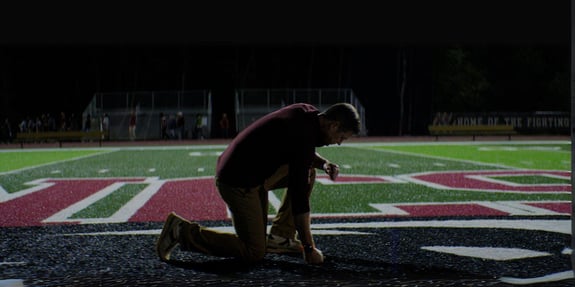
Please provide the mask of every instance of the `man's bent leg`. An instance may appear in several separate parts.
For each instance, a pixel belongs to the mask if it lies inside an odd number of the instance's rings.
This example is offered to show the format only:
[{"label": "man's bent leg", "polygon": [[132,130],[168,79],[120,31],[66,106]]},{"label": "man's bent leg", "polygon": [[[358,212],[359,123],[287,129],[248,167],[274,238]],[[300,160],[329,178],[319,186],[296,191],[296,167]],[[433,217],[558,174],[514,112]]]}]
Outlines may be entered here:
[{"label": "man's bent leg", "polygon": [[[270,234],[277,235],[289,239],[295,239],[296,231],[295,222],[294,224],[291,202],[291,197],[286,189],[284,193],[280,207],[272,222],[272,226],[270,230]],[[289,170],[286,165],[281,167],[268,181],[271,189],[283,187],[287,187],[287,181]],[[311,194],[315,180],[316,174],[315,169],[311,168],[310,171],[310,183],[309,188],[307,192],[308,199]]]},{"label": "man's bent leg", "polygon": [[204,227],[196,228],[191,225],[185,225],[181,243],[184,249],[193,250],[216,256],[229,257],[236,257],[251,262],[259,261],[264,257],[266,249],[267,201],[268,203],[267,191],[261,186],[249,189],[237,188],[231,187],[217,181],[218,190],[231,212],[236,234],[219,232]]}]

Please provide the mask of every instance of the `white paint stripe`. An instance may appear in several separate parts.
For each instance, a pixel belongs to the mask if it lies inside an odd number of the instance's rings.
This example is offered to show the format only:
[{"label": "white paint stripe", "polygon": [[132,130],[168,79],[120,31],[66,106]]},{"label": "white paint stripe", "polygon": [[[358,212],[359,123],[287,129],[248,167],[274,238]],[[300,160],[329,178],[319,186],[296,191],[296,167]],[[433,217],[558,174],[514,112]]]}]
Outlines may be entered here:
[{"label": "white paint stripe", "polygon": [[564,184],[558,183],[552,184],[546,183],[536,184],[528,183],[530,184],[525,184],[503,180],[498,180],[497,177],[511,177],[534,176],[547,177],[559,179],[569,180],[569,177],[557,175],[542,173],[533,174],[533,173],[515,173],[511,174],[507,174],[499,175],[495,174],[487,175],[467,175],[464,177],[481,181],[498,184],[506,186],[516,187],[543,186],[557,186],[555,187],[564,186],[570,186],[566,183]]},{"label": "white paint stripe", "polygon": [[341,177],[345,176],[347,179],[351,179],[355,177],[379,178],[383,181],[365,181],[359,180],[354,182],[352,181],[338,181],[340,180],[333,181],[327,177],[317,177],[315,181],[325,185],[341,185],[364,184],[378,184],[401,183],[407,183],[407,182],[398,177],[394,176],[386,176],[364,175],[353,175],[348,174],[344,175],[341,175]]},{"label": "white paint stripe", "polygon": [[165,180],[160,180],[156,178],[151,178],[146,182],[150,184],[140,192],[129,201],[121,208],[109,218],[108,217],[108,222],[124,222],[128,221],[131,217],[135,215],[139,209],[147,203],[151,198],[154,195],[159,191],[161,187],[165,182]]},{"label": "white paint stripe", "polygon": [[274,192],[268,192],[268,200],[269,202],[276,211],[276,213],[279,209],[281,204],[281,200],[276,196]]},{"label": "white paint stripe", "polygon": [[452,246],[423,246],[421,249],[435,252],[452,254],[460,256],[471,257],[499,261],[504,261],[538,257],[548,256],[553,255],[547,252],[543,252],[525,249],[515,248],[487,247]]},{"label": "white paint stripe", "polygon": [[97,172],[99,173],[105,173],[109,172],[109,169],[102,169]]},{"label": "white paint stripe", "polygon": [[400,165],[392,163],[388,164],[386,164],[390,167],[395,168],[399,168],[400,166]]},{"label": "white paint stripe", "polygon": [[[554,194],[569,193],[559,188],[562,187],[569,186],[569,184],[555,184],[551,185],[559,189],[558,190],[554,191],[536,191],[514,190],[492,189],[482,189],[459,187],[453,187],[441,184],[418,179],[417,176],[423,176],[433,174],[438,174],[446,172],[453,173],[466,173],[470,171],[443,171],[441,172],[434,171],[430,172],[423,172],[408,174],[401,175],[397,175],[396,177],[407,182],[411,182],[420,185],[427,186],[431,188],[443,190],[456,190],[463,191],[486,192],[502,193],[519,194],[528,194],[537,193]],[[470,175],[466,175],[467,178],[475,178],[476,179],[482,176]],[[506,181],[506,185],[519,185],[517,184],[510,184]],[[491,179],[486,180],[482,179],[482,180],[487,181],[496,181]],[[550,184],[543,184],[544,187]],[[525,185],[528,186],[534,186],[532,185]],[[558,172],[564,172],[563,170]]]},{"label": "white paint stripe", "polygon": [[525,215],[535,215],[539,216],[546,215],[558,215],[562,214],[551,210],[537,207],[521,203],[522,202],[504,201],[498,201],[496,202],[477,202],[477,204],[504,212],[508,213],[512,216]]},{"label": "white paint stripe", "polygon": [[[69,234],[53,235],[56,236],[121,236],[144,235],[157,235],[161,234],[161,229],[155,229],[151,230],[141,230],[119,231],[98,232],[86,233],[73,233]],[[315,230],[314,228],[313,233],[315,235],[370,235],[373,233],[353,231],[329,230]],[[235,230],[233,226],[223,226],[219,227],[210,227],[210,230],[221,232],[230,233],[235,233]],[[268,227],[268,233],[270,228]]]},{"label": "white paint stripe", "polygon": [[415,141],[408,141],[404,142],[400,141],[388,142],[346,142],[341,146],[360,147],[387,146],[425,146],[464,145],[475,146],[490,145],[546,145],[550,144],[561,145],[571,144],[571,140],[547,140],[543,141],[539,140],[530,140],[512,141],[510,142],[506,140],[502,141],[448,141],[444,142],[440,141],[435,141],[430,141],[419,142]]},{"label": "white paint stripe", "polygon": [[222,154],[222,152],[221,151],[217,151],[215,152],[190,152],[189,155],[193,157],[204,156],[218,156]]},{"label": "white paint stripe", "polygon": [[[371,228],[375,229],[388,228],[475,228],[498,229],[507,229],[530,230],[551,232],[565,234],[571,234],[571,220],[565,220],[452,220],[406,221],[384,222],[377,221],[373,222],[349,223],[334,223],[314,224],[310,225],[313,230],[328,230],[332,229],[336,230],[347,229],[366,229]],[[57,236],[100,235],[156,235],[161,233],[160,229],[152,230],[140,230],[111,232],[81,233],[54,235]],[[233,232],[233,226],[226,226],[222,227],[209,227],[212,229],[229,232]]]},{"label": "white paint stripe", "polygon": [[43,182],[47,180],[48,179],[39,179],[25,183],[27,185],[34,185],[33,187],[13,193],[9,193],[0,186],[0,202],[4,202],[33,193],[47,188],[55,184],[50,182]]},{"label": "white paint stripe", "polygon": [[473,219],[471,220],[451,220],[407,221],[385,222],[340,223],[336,223],[316,224],[312,226],[317,229],[327,229],[332,228],[336,229],[347,228],[413,228],[417,227],[422,228],[483,228],[529,230],[535,230],[566,234],[571,234],[571,219],[561,220],[511,220]]},{"label": "white paint stripe", "polygon": [[[435,159],[446,161],[457,162],[467,163],[482,166],[486,166],[499,168],[506,169],[515,169],[517,168],[498,164],[487,163],[475,161],[458,159],[446,157],[436,156],[427,155],[419,153],[411,152],[398,151],[389,149],[375,148],[385,145],[373,143],[370,147],[364,147],[360,149],[363,149],[373,151],[381,152],[386,153],[384,152],[390,153],[417,157]],[[459,143],[462,144],[464,143]]]},{"label": "white paint stripe", "polygon": [[25,281],[22,279],[3,279],[5,280],[0,280],[0,287],[23,287],[25,286],[23,282]]},{"label": "white paint stripe", "polygon": [[199,172],[204,172],[205,170],[205,168],[201,167],[200,167],[196,170]]},{"label": "white paint stripe", "polygon": [[378,210],[384,215],[398,215],[402,216],[403,215],[407,216],[410,214],[409,213],[395,206],[395,204],[369,204],[369,205]]},{"label": "white paint stripe", "polygon": [[155,168],[151,168],[147,171],[150,172],[154,172],[157,170]]},{"label": "white paint stripe", "polygon": [[43,222],[47,223],[56,222],[79,222],[82,220],[68,219],[76,213],[84,209],[119,189],[125,185],[125,182],[116,182],[93,194],[83,199],[56,213],[43,221]]},{"label": "white paint stripe", "polygon": [[531,278],[522,278],[506,277],[502,277],[498,280],[505,283],[519,285],[524,285],[540,283],[558,281],[574,278],[574,272],[571,270],[568,271],[560,272],[547,275],[539,277]]}]

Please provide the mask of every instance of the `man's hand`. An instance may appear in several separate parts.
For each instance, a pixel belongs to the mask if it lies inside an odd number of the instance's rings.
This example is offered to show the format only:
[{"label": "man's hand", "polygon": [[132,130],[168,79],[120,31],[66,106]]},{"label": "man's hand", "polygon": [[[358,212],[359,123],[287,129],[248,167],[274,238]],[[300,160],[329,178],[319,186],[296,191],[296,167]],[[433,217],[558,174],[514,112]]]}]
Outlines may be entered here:
[{"label": "man's hand", "polygon": [[330,162],[326,162],[323,166],[323,170],[324,170],[326,174],[328,174],[331,180],[334,181],[335,181],[339,173],[339,166],[336,164]]},{"label": "man's hand", "polygon": [[318,249],[314,247],[313,248],[311,252],[308,252],[304,251],[303,254],[304,259],[306,263],[316,265],[322,264],[324,261],[324,257],[322,252]]}]

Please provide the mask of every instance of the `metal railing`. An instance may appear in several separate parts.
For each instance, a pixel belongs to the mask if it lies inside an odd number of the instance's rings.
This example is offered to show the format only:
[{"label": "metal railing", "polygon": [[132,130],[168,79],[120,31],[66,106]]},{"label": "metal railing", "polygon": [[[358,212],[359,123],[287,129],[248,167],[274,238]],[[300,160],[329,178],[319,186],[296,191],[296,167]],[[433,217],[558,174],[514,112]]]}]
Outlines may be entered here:
[{"label": "metal railing", "polygon": [[367,136],[367,131],[365,121],[365,109],[351,89],[239,89],[235,91],[236,123],[236,130],[239,132],[254,121],[268,113],[290,104],[303,102],[314,105],[321,111],[325,110],[332,105],[341,102],[346,102],[355,106],[360,116],[361,124],[360,136]]}]

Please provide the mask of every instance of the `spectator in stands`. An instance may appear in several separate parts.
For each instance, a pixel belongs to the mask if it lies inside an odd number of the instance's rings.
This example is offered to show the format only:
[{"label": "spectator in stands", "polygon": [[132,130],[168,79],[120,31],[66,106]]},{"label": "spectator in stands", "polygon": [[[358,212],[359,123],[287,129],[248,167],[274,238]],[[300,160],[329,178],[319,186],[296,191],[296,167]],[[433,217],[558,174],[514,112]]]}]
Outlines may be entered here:
[{"label": "spectator in stands", "polygon": [[[81,130],[81,123],[82,125],[81,118],[77,119],[74,113],[72,113],[68,121],[68,130],[76,131]],[[79,123],[78,121],[79,119]]]},{"label": "spectator in stands", "polygon": [[168,135],[170,139],[175,139],[176,137],[176,127],[177,125],[175,116],[173,114],[169,116],[168,123],[168,127],[167,125],[168,131]]},{"label": "spectator in stands", "polygon": [[184,136],[185,128],[185,120],[183,115],[181,111],[177,113],[176,124],[176,128],[178,139],[181,140],[185,135]]},{"label": "spectator in stands", "polygon": [[137,120],[136,115],[134,111],[132,111],[130,115],[129,122],[129,137],[132,141],[136,139],[136,130]]},{"label": "spectator in stands", "polygon": [[49,112],[48,117],[48,127],[47,131],[55,131],[57,130],[56,121],[54,117]]},{"label": "spectator in stands", "polygon": [[220,134],[222,138],[228,138],[229,136],[229,120],[226,113],[223,113],[219,121]]},{"label": "spectator in stands", "polygon": [[91,115],[88,113],[85,119],[84,126],[84,130],[85,132],[89,132],[91,129]]},{"label": "spectator in stands", "polygon": [[42,131],[49,131],[50,129],[48,119],[48,114],[44,113],[43,113],[41,117],[42,125]]},{"label": "spectator in stands", "polygon": [[160,114],[160,137],[162,140],[166,140],[170,137],[168,137],[167,129],[168,127],[166,115],[162,112]]},{"label": "spectator in stands", "polygon": [[27,132],[27,122],[25,117],[19,124],[18,126],[19,130],[20,133],[24,133]]},{"label": "spectator in stands", "polygon": [[13,137],[11,124],[8,118],[5,118],[5,119],[0,127],[0,142],[3,143],[9,143],[12,141],[12,137]]},{"label": "spectator in stands", "polygon": [[[267,252],[294,252],[302,254],[305,261],[310,264],[322,264],[324,259],[322,252],[315,246],[310,227],[310,205],[309,201],[316,175],[316,169],[321,169],[334,181],[338,175],[340,167],[316,153],[316,147],[333,144],[338,144],[360,131],[360,120],[356,108],[346,103],[339,103],[320,113],[318,109],[308,104],[293,104],[271,113],[257,120],[237,135],[217,160],[215,181],[218,191],[230,210],[236,234],[220,232],[201,226],[197,223],[188,221],[172,212],[167,218],[156,245],[156,251],[161,260],[168,261],[173,248],[179,244],[182,250],[200,252],[214,256],[235,257],[250,263],[260,261]],[[288,187],[278,213],[273,221],[269,236],[267,235],[268,209],[268,191]]]},{"label": "spectator in stands", "polygon": [[196,139],[204,139],[203,128],[203,117],[201,113],[198,113],[196,116],[196,122],[195,129]]},{"label": "spectator in stands", "polygon": [[104,134],[103,135],[103,139],[109,139],[110,120],[109,115],[106,113],[105,113],[102,120],[102,130]]},{"label": "spectator in stands", "polygon": [[42,124],[41,117],[39,116],[37,116],[35,120],[34,128],[36,133],[41,132],[43,127],[43,122]]},{"label": "spectator in stands", "polygon": [[27,117],[26,123],[27,121],[27,126],[26,128],[29,133],[33,133],[36,132],[35,126],[36,124],[36,122],[29,117]]}]

